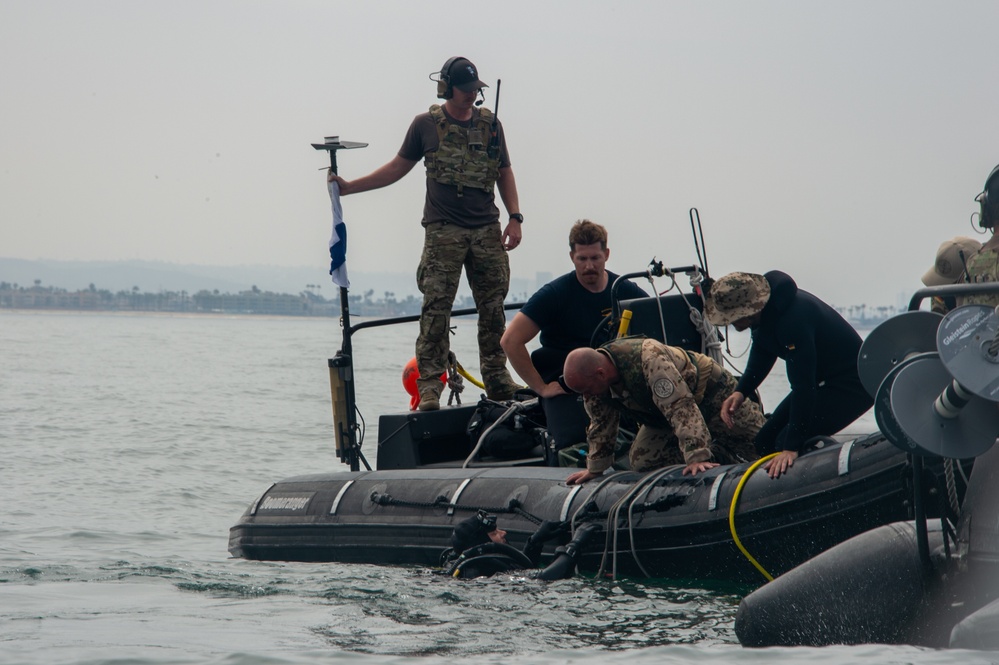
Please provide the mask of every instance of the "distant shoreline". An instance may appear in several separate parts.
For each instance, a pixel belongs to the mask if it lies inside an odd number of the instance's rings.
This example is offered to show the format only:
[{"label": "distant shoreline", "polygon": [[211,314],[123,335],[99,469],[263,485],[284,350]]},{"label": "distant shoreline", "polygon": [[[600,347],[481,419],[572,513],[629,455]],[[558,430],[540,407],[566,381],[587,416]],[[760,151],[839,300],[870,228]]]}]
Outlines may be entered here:
[{"label": "distant shoreline", "polygon": [[[43,286],[35,279],[34,286],[26,287],[0,280],[0,310],[114,312],[127,313],[146,312],[201,315],[206,314],[336,318],[341,316],[340,292],[332,299],[327,299],[318,293],[315,285],[308,285],[306,289],[296,294],[269,292],[253,287],[235,294],[217,290],[141,292],[136,288],[114,292],[107,289],[99,289],[92,284],[89,288],[72,291],[59,287]],[[412,296],[398,300],[392,292],[386,292],[383,299],[373,300],[374,291],[370,289],[358,295],[348,295],[351,312],[358,316],[401,316],[419,314],[423,300]],[[455,302],[455,307],[467,307],[465,300],[460,298]]]},{"label": "distant shoreline", "polygon": [[[0,307],[0,315],[7,314],[20,315],[35,314],[62,316],[86,314],[117,317],[138,316],[149,316],[169,318],[185,318],[248,319],[287,319],[328,321],[338,317],[321,315],[304,316],[300,315],[269,313],[228,312],[200,311],[167,311],[57,308],[22,308]],[[858,332],[870,332],[888,318],[860,319],[846,319]],[[352,311],[351,315],[357,322],[390,318],[397,315],[370,315],[360,314]],[[474,315],[463,315],[459,318],[475,319]],[[337,321],[336,328],[341,329],[341,325]]]},{"label": "distant shoreline", "polygon": [[[82,309],[46,308],[14,308],[0,307],[0,315],[44,315],[51,316],[92,315],[109,316],[125,318],[135,316],[169,318],[183,318],[252,319],[256,320],[267,319],[313,320],[327,322],[333,317],[317,316],[305,316],[274,314],[260,314],[192,311],[184,312],[138,310],[134,311]],[[358,316],[361,320],[370,318]]]}]

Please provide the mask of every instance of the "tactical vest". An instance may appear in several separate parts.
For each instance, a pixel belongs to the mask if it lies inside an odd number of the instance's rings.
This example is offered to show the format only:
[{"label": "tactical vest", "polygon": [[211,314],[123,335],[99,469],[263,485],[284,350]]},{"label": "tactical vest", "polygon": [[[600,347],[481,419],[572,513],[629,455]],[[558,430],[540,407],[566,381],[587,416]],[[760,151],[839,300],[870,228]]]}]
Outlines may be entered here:
[{"label": "tactical vest", "polygon": [[458,196],[462,196],[464,187],[474,187],[490,192],[499,176],[499,154],[491,158],[488,151],[493,113],[487,109],[480,109],[470,128],[450,122],[440,105],[432,105],[429,110],[436,127],[439,141],[438,150],[425,154],[425,163],[428,177],[442,184],[457,186]]},{"label": "tactical vest", "polygon": [[[969,259],[967,265],[967,272],[971,283],[982,283],[999,282],[999,250],[988,249],[977,252]],[[994,307],[999,305],[999,294],[989,295],[966,296],[962,300],[962,304],[980,304]]]},{"label": "tactical vest", "polygon": [[[661,412],[654,402],[651,388],[642,370],[642,347],[647,338],[637,336],[617,339],[603,345],[599,348],[608,354],[618,370],[620,380],[630,399],[638,403],[641,408],[637,410],[627,407],[623,401],[611,395],[610,400],[622,411],[626,413],[642,424],[657,427],[669,426],[669,421]],[[713,373],[714,362],[708,356],[671,346],[666,346],[673,362],[698,404],[704,395],[707,384]]]}]

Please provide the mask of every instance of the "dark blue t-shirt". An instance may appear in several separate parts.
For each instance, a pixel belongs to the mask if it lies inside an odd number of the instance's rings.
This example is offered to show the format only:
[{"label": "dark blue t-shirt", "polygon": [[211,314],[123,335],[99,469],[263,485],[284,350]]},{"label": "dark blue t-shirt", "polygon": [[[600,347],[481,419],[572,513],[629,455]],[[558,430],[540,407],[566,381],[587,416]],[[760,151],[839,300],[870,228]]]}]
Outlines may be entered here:
[{"label": "dark blue t-shirt", "polygon": [[[520,311],[528,317],[540,328],[540,338],[541,348],[532,353],[532,362],[545,381],[553,381],[560,375],[565,358],[573,349],[589,346],[594,331],[604,317],[611,313],[612,306],[611,291],[617,275],[608,271],[608,283],[606,288],[598,293],[594,293],[581,286],[574,271],[559,277],[545,285],[532,296]],[[619,286],[617,294],[620,300],[649,297],[644,290],[632,282],[626,280]]]}]

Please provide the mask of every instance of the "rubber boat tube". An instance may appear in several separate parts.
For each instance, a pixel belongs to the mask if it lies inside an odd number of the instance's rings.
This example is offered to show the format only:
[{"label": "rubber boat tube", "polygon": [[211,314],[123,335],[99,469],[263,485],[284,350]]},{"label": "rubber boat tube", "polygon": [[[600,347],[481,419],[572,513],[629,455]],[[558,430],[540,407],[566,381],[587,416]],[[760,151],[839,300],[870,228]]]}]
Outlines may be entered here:
[{"label": "rubber boat tube", "polygon": [[999,599],[988,605],[967,617],[956,625],[951,632],[949,647],[956,648],[986,650],[999,650]]},{"label": "rubber boat tube", "polygon": [[[229,552],[236,557],[261,560],[348,562],[436,566],[456,524],[480,508],[496,513],[511,545],[521,549],[542,520],[572,521],[574,531],[593,521],[604,525],[605,538],[595,539],[577,558],[578,569],[592,573],[601,569],[607,550],[596,541],[605,540],[614,556],[613,573],[632,577],[712,579],[762,584],[765,580],[734,543],[727,516],[737,485],[750,465],[722,465],[694,477],[682,475],[682,466],[648,475],[622,471],[579,486],[565,486],[566,469],[543,467],[443,468],[401,469],[319,474],[289,478],[271,485],[230,530]],[[877,434],[811,451],[797,459],[793,472],[775,481],[758,472],[744,483],[734,520],[740,542],[771,574],[778,575],[854,535],[884,524],[907,520],[911,488],[905,454]],[[558,542],[551,542],[542,555],[542,566],[552,562]]]},{"label": "rubber boat tube", "polygon": [[[756,647],[781,646],[823,646],[836,644],[889,643],[913,643],[912,628],[933,582],[919,558],[915,526],[907,521],[882,526],[854,537],[826,551],[748,595],[740,603],[735,622],[736,635],[743,646]],[[942,545],[942,533],[930,532],[931,547]]]},{"label": "rubber boat tube", "polygon": [[960,513],[955,544],[943,548],[943,532],[929,531],[928,552],[921,553],[915,523],[893,523],[851,538],[799,566],[746,597],[739,606],[735,627],[737,636],[744,646],[815,646],[872,642],[917,644],[923,646],[986,649],[999,649],[999,447],[994,447],[975,460]]}]

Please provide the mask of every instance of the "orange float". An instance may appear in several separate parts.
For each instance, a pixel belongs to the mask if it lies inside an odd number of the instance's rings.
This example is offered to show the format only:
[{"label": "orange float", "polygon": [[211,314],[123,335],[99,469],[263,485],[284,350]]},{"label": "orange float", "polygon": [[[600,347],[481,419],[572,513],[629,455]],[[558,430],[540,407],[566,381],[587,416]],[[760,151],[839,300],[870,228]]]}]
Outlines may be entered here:
[{"label": "orange float", "polygon": [[[417,385],[417,381],[420,377],[417,365],[417,361],[414,356],[405,366],[402,375],[402,383],[404,388],[411,397],[410,402],[410,409],[415,411],[420,401],[420,397]],[[442,384],[446,383],[447,375],[445,371],[440,378]]]}]

